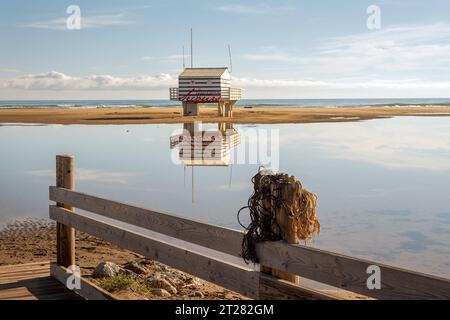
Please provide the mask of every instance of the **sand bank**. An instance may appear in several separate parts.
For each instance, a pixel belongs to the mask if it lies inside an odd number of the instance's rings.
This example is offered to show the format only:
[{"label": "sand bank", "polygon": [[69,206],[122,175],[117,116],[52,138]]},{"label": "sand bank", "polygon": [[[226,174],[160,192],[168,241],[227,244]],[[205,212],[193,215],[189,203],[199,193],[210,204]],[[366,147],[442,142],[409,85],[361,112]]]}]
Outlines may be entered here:
[{"label": "sand bank", "polygon": [[52,124],[145,124],[168,123],[179,123],[197,121],[202,121],[206,123],[221,122],[232,122],[238,124],[262,124],[297,123],[344,122],[366,120],[399,116],[450,116],[450,106],[419,106],[385,107],[363,107],[317,108],[283,108],[266,106],[268,107],[236,108],[232,119],[218,117],[216,108],[206,107],[201,109],[201,115],[197,117],[183,117],[181,108],[172,107],[154,108],[127,108],[67,109],[45,108],[34,109],[30,108],[12,109],[0,109],[0,123],[29,123]]}]

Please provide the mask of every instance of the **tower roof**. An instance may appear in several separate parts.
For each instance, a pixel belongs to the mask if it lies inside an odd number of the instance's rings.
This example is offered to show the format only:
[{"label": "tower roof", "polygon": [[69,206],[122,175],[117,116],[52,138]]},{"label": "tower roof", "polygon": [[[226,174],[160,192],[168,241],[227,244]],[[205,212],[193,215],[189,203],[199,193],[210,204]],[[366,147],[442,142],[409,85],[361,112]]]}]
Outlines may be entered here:
[{"label": "tower roof", "polygon": [[224,73],[228,71],[228,68],[224,67],[222,68],[187,68],[181,73],[179,77],[190,77],[188,78],[197,77],[221,77]]}]

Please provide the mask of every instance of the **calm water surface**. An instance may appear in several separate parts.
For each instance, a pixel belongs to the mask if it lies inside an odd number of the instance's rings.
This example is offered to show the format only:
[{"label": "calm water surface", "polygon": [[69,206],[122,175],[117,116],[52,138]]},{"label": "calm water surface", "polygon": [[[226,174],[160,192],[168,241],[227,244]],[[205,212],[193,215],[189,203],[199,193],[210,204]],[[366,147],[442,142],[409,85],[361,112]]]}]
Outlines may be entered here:
[{"label": "calm water surface", "polygon": [[[242,134],[250,130],[277,129],[280,135],[280,170],[299,177],[306,188],[319,196],[318,212],[323,227],[321,235],[310,245],[320,248],[397,265],[424,272],[450,277],[450,118],[441,117],[412,117],[351,123],[287,125],[234,126]],[[48,186],[54,184],[54,158],[56,154],[72,154],[76,156],[76,178],[77,190],[113,199],[229,227],[238,227],[236,212],[245,205],[252,191],[251,178],[258,170],[259,165],[234,165],[226,167],[197,167],[193,170],[171,162],[170,136],[183,125],[70,126],[0,126],[0,223],[26,217],[46,217],[48,213]],[[242,141],[243,146],[252,142]]]}]

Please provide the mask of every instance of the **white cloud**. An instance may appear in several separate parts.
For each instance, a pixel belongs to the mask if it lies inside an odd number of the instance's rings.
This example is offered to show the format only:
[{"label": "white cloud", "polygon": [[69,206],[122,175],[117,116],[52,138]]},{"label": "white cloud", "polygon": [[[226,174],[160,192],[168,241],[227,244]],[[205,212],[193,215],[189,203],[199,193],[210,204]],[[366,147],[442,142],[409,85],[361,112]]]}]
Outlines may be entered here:
[{"label": "white cloud", "polygon": [[321,47],[321,55],[315,60],[316,66],[322,66],[321,70],[332,67],[339,72],[345,72],[345,70],[360,72],[379,70],[386,72],[413,71],[433,71],[445,69],[449,70],[450,56],[450,24],[440,23],[428,25],[397,27],[391,27],[379,31],[334,38]]},{"label": "white cloud", "polygon": [[[33,91],[93,91],[116,90],[141,91],[159,89],[166,89],[177,85],[177,75],[163,74],[151,76],[147,75],[132,77],[124,77],[108,75],[90,75],[81,77],[68,75],[55,71],[39,74],[33,74],[17,77],[0,79],[0,89],[9,89]],[[248,90],[256,89],[277,91],[282,89],[294,91],[298,91],[304,89],[320,89],[324,90],[333,89],[340,90],[369,89],[414,90],[431,89],[448,90],[450,93],[450,81],[429,81],[417,79],[377,80],[365,78],[353,78],[333,80],[289,79],[263,79],[234,77],[232,85],[238,87]]]},{"label": "white cloud", "polygon": [[[274,46],[261,47],[260,52],[243,54],[244,59],[259,62],[265,61],[284,64],[289,67],[289,77],[274,79],[267,78],[241,77],[236,74],[233,80],[233,86],[249,89],[250,93],[243,91],[249,99],[251,95],[262,98],[273,97],[299,98],[326,97],[362,97],[425,97],[448,96],[450,89],[450,24],[439,23],[422,26],[403,26],[391,27],[378,31],[333,38],[318,47],[312,53],[302,56],[281,50]],[[56,71],[0,79],[0,89],[40,91],[46,90],[75,91],[123,90],[134,91],[142,91],[154,89],[164,90],[171,86],[176,86],[177,74],[163,74],[152,76],[125,77],[108,75],[71,76]],[[161,58],[145,56],[141,60],[174,60],[181,59],[183,55],[176,54]],[[12,72],[19,70],[1,69]],[[190,56],[186,55],[187,61]]]},{"label": "white cloud", "polygon": [[286,6],[288,5],[280,6],[275,6],[267,4],[244,5],[240,4],[228,4],[230,5],[225,5],[217,7],[216,10],[226,12],[238,14],[270,14],[282,12],[287,12],[294,9],[292,6]]},{"label": "white cloud", "polygon": [[120,77],[108,75],[91,75],[83,77],[70,76],[56,71],[46,73],[33,75],[32,74],[10,79],[0,79],[0,88],[7,89],[36,90],[143,90],[156,89],[168,87],[176,84],[176,78],[168,74],[162,74],[154,76]]},{"label": "white cloud", "polygon": [[[233,81],[233,86],[242,87],[246,98],[274,98],[279,97],[294,98],[377,97],[448,97],[450,90],[450,23],[437,23],[428,25],[410,26],[392,26],[381,30],[332,38],[314,48],[308,54],[283,50],[273,45],[263,47],[258,51],[245,53],[242,60],[252,61],[259,65],[266,60],[277,69],[277,75],[275,79],[269,76],[241,77],[236,72]],[[11,90],[30,90],[38,91],[49,90],[72,91],[127,90],[131,92],[159,89],[158,97],[165,96],[166,88],[177,85],[177,73],[150,76],[126,77],[107,75],[72,76],[53,71],[52,72],[14,77],[0,78],[0,89],[5,89],[2,94],[11,94]],[[261,13],[274,8],[267,5],[248,6],[240,5],[221,6],[222,11],[245,13]],[[102,16],[95,22],[87,23],[92,27],[99,27],[115,21],[119,23],[130,23],[121,15]],[[143,56],[142,61],[174,61],[183,59],[181,54],[174,54],[165,57]],[[48,24],[49,28],[62,25],[60,21]],[[0,72],[15,71],[11,67]],[[190,55],[184,57],[189,61]]]},{"label": "white cloud", "polygon": [[257,51],[244,53],[241,58],[259,65],[266,61],[277,73],[276,79],[257,77],[235,78],[235,85],[249,88],[253,97],[266,98],[274,97],[295,98],[390,98],[449,97],[450,87],[450,23],[436,23],[434,24],[410,26],[392,26],[381,30],[331,38],[305,52],[290,51],[274,46],[264,46]]},{"label": "white cloud", "polygon": [[299,70],[305,76],[313,76],[317,78],[352,76],[358,75],[381,74],[386,78],[393,74],[397,75],[401,72],[413,72],[424,77],[430,74],[442,75],[442,70],[450,71],[450,23],[437,23],[428,25],[412,26],[393,26],[377,31],[369,31],[365,33],[332,38],[316,48],[310,53],[301,55],[297,53],[288,52],[275,48],[263,48],[258,52],[244,53],[243,58],[250,61],[284,62],[293,66],[293,70]]},{"label": "white cloud", "polygon": [[[129,19],[123,14],[107,14],[103,15],[87,16],[81,15],[81,29],[88,29],[109,27],[113,26],[117,26],[130,25],[135,23],[135,21]],[[25,27],[41,29],[58,30],[68,30],[66,24],[68,16],[66,17],[59,18],[43,21],[38,21],[30,23],[25,25]]]}]

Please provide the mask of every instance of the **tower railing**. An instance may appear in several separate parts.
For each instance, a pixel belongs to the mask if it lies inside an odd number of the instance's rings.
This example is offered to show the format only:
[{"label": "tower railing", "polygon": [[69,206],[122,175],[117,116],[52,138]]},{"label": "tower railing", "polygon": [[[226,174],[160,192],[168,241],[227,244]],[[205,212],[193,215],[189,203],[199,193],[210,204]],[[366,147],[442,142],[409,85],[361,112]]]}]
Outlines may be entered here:
[{"label": "tower railing", "polygon": [[[241,100],[241,89],[239,88],[224,88],[220,93],[220,99],[223,100],[237,101]],[[179,101],[180,99],[180,92],[179,88],[170,88],[170,100]],[[200,95],[197,92],[196,96]]]},{"label": "tower railing", "polygon": [[179,88],[170,88],[170,100],[179,100]]},{"label": "tower railing", "polygon": [[234,101],[242,100],[241,99],[241,89],[239,88],[230,88],[229,91],[229,100]]}]

